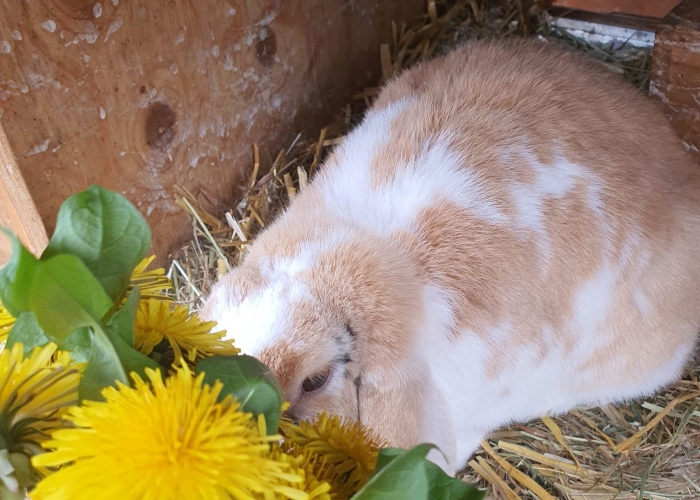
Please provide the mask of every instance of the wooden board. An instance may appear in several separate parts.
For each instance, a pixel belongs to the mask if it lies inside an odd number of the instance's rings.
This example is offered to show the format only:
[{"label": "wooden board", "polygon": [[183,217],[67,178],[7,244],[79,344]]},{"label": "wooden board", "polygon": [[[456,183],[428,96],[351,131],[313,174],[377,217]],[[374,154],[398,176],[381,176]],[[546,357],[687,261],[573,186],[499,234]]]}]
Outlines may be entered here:
[{"label": "wooden board", "polygon": [[551,3],[555,6],[587,11],[603,13],[619,13],[645,17],[662,18],[670,12],[681,0],[555,0]]},{"label": "wooden board", "polygon": [[659,101],[677,132],[688,148],[700,157],[700,2],[693,0],[685,0],[662,21],[657,29],[652,59],[650,82],[650,95]]},{"label": "wooden board", "polygon": [[[42,253],[48,243],[47,235],[34,203],[28,190],[7,140],[3,127],[0,124],[0,227],[10,228],[27,248],[38,257]],[[6,262],[11,254],[11,244],[9,238],[0,234],[0,262]]]},{"label": "wooden board", "polygon": [[274,154],[301,130],[317,131],[357,89],[376,82],[380,74],[378,46],[391,40],[391,21],[411,18],[422,11],[424,0],[169,0],[163,3],[144,0],[37,0],[22,2],[0,1],[0,119],[39,214],[50,234],[62,200],[96,182],[124,194],[146,215],[154,233],[154,249],[163,263],[167,253],[192,233],[187,218],[175,204],[174,185],[179,185],[193,192],[213,211],[236,201],[235,187],[252,166],[252,145],[255,141],[272,149]]}]

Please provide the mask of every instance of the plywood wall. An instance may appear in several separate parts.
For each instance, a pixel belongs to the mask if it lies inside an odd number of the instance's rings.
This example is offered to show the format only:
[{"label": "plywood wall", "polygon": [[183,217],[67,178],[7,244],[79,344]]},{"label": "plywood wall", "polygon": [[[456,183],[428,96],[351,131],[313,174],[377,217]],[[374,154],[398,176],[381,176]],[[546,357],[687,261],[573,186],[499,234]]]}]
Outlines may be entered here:
[{"label": "plywood wall", "polygon": [[186,187],[211,207],[222,207],[236,199],[234,187],[251,165],[253,141],[274,148],[284,146],[298,130],[317,131],[354,91],[377,80],[379,72],[378,46],[391,38],[391,20],[409,19],[423,10],[423,0],[99,0],[53,0],[7,1],[0,2],[0,119],[22,175],[50,235],[60,202],[95,182],[124,194],[146,215],[154,233],[154,249],[163,257],[191,233],[187,218],[175,204],[174,185]]}]

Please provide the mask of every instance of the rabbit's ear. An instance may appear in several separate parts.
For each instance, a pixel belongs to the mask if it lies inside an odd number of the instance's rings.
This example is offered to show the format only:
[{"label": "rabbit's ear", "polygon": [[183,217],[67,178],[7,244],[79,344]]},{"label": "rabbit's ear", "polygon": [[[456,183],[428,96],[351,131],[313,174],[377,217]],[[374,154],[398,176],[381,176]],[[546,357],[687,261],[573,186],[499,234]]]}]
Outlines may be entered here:
[{"label": "rabbit's ear", "polygon": [[407,449],[421,443],[431,444],[439,448],[430,452],[428,458],[444,469],[449,474],[455,474],[455,452],[451,418],[443,397],[434,384],[427,368],[418,363],[405,370],[398,376],[394,367],[385,371],[373,369],[371,385],[363,381],[361,376],[358,382],[358,397],[359,417],[362,424],[371,429],[388,442],[390,446]]}]

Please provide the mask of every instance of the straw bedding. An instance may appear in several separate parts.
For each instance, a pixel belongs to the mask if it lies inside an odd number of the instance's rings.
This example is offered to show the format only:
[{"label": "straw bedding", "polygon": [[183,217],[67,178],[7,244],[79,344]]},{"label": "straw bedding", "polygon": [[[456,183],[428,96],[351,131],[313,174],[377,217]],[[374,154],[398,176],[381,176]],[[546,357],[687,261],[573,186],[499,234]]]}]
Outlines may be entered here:
[{"label": "straw bedding", "polygon": [[[657,396],[622,406],[598,408],[580,408],[563,417],[539,420],[502,429],[490,436],[461,475],[466,481],[489,488],[494,498],[585,499],[657,499],[700,498],[700,361],[699,357],[682,379]],[[193,239],[172,256],[170,275],[176,283],[177,299],[196,310],[217,277],[237,265],[246,247],[262,227],[304,187],[327,153],[344,133],[358,122],[378,88],[368,88],[356,95],[338,114],[337,118],[321,131],[300,131],[287,148],[277,152],[268,152],[263,144],[254,145],[255,159],[251,176],[243,187],[240,203],[224,215],[206,212],[192,193],[181,190],[179,204],[192,215]],[[587,52],[624,76],[645,92],[648,87],[650,52],[641,49],[594,47],[552,29],[545,14],[537,3],[525,9],[522,0],[493,1],[486,0],[430,1],[425,15],[411,23],[393,26],[392,43],[378,48],[384,79],[424,59],[447,51],[467,38],[534,36]]]}]

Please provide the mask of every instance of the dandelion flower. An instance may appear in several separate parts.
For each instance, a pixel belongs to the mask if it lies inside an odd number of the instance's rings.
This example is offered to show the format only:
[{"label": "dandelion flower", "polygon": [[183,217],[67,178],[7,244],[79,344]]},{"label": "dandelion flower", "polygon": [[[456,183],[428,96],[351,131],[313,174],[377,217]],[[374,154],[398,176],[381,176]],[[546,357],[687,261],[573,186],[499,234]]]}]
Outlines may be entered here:
[{"label": "dandelion flower", "polygon": [[43,347],[34,349],[28,357],[23,356],[23,345],[17,344],[0,352],[0,437],[7,441],[6,446],[12,451],[28,451],[31,447],[48,439],[48,432],[66,426],[62,416],[67,412],[67,408],[78,403],[78,386],[84,364],[72,364],[68,353],[64,352],[58,353],[52,361],[56,348],[56,344],[50,343]]},{"label": "dandelion flower", "polygon": [[133,271],[130,281],[129,291],[138,284],[141,298],[154,298],[164,300],[172,300],[165,293],[173,290],[173,284],[171,280],[165,276],[165,270],[161,268],[146,271],[146,269],[155,258],[156,255],[143,259]]},{"label": "dandelion flower", "polygon": [[10,331],[15,322],[15,319],[4,306],[0,302],[0,343],[6,341]]},{"label": "dandelion flower", "polygon": [[135,383],[133,388],[120,384],[103,390],[104,402],[86,402],[84,406],[72,408],[68,417],[77,428],[57,431],[44,446],[54,451],[33,458],[34,466],[64,466],[58,471],[42,480],[30,494],[33,500],[105,500],[134,498],[154,500],[181,498],[190,500],[205,499],[273,499],[280,494],[296,500],[307,500],[309,495],[289,484],[299,484],[302,478],[290,472],[290,465],[270,458],[270,443],[280,436],[262,436],[251,414],[242,412],[239,403],[229,395],[219,402],[222,385],[218,382],[212,387],[203,384],[203,373],[194,378],[184,362],[172,376],[163,381],[160,371],[146,370],[150,384],[133,374]]},{"label": "dandelion flower", "polygon": [[[278,446],[275,446],[270,454],[270,458],[275,461],[289,465],[290,472],[302,478],[301,484],[290,485],[298,488],[307,493],[309,500],[331,500],[336,498],[341,499],[332,493],[332,486],[329,480],[333,474],[332,468],[328,467],[324,460],[306,450],[296,447],[287,452]],[[280,500],[286,497],[277,495]]]},{"label": "dandelion flower", "polygon": [[282,446],[289,452],[294,453],[294,448],[298,447],[322,458],[333,470],[333,476],[330,481],[333,491],[343,498],[349,498],[364,485],[376,466],[378,451],[387,445],[369,430],[358,423],[346,421],[337,416],[329,416],[324,412],[311,422],[301,422],[297,425],[285,420],[281,423],[281,430],[285,438]]},{"label": "dandelion flower", "polygon": [[137,314],[135,324],[135,347],[148,356],[156,346],[166,339],[174,351],[176,361],[183,358],[182,351],[187,351],[187,359],[191,362],[209,355],[217,354],[224,355],[237,355],[240,351],[234,347],[232,341],[223,340],[226,332],[222,331],[212,333],[211,330],[216,326],[216,322],[203,322],[195,315],[191,315],[187,306],[173,304],[151,298],[141,301]]}]

